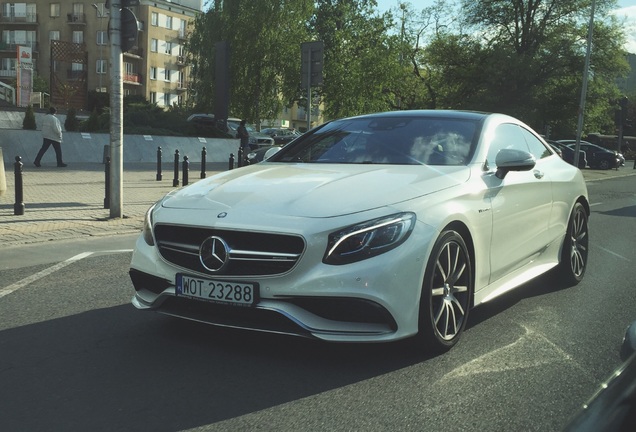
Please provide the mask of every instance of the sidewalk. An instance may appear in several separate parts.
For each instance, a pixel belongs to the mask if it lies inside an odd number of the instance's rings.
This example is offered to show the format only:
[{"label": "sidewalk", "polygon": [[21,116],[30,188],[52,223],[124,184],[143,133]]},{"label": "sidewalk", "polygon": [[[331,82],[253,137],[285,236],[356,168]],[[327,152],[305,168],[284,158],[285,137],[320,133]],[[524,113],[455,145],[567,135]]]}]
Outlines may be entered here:
[{"label": "sidewalk", "polygon": [[[24,215],[14,215],[15,193],[15,180],[13,164],[5,164],[7,190],[0,198],[0,245],[4,247],[50,241],[136,233],[141,231],[144,214],[150,206],[171,190],[176,189],[172,186],[174,175],[165,163],[162,169],[162,181],[156,181],[156,164],[125,164],[123,176],[123,218],[110,219],[110,210],[104,208],[105,190],[105,165],[96,163],[71,164],[66,168],[58,168],[53,164],[39,168],[25,164],[23,168],[23,197],[25,208]],[[189,184],[200,180],[200,164],[190,164]],[[227,168],[227,164],[207,164],[207,177]],[[180,172],[180,186],[183,180]]]},{"label": "sidewalk", "polygon": [[[162,181],[156,181],[156,164],[142,163],[124,165],[123,182],[123,218],[110,219],[110,209],[104,209],[105,187],[104,165],[96,163],[69,164],[68,168],[58,168],[51,164],[37,168],[31,165],[23,167],[23,190],[25,209],[24,215],[14,215],[15,191],[13,165],[8,162],[5,166],[7,190],[0,198],[0,246],[5,247],[51,241],[137,233],[141,230],[144,216],[147,209],[173,188],[173,171],[164,163]],[[633,161],[628,161],[620,170],[583,170],[587,182],[615,177],[636,175],[636,170],[632,169]],[[223,163],[207,164],[207,177],[227,169],[227,164]],[[200,180],[200,164],[191,164],[189,174],[190,184]],[[180,186],[183,181],[180,173]]]}]

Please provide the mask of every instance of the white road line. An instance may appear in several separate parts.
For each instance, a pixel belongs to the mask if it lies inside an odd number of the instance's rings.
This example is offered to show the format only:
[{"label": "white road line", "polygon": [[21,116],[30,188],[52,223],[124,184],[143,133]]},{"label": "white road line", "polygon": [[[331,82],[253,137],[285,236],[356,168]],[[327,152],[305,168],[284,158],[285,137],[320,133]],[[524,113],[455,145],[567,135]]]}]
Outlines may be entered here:
[{"label": "white road line", "polygon": [[616,253],[612,251],[597,245],[593,245],[604,251],[608,253],[626,261],[627,262],[631,262],[631,260]]},{"label": "white road line", "polygon": [[12,293],[22,288],[63,268],[75,262],[85,258],[93,254],[95,252],[84,252],[46,269],[32,275],[26,278],[0,290],[0,298]]}]

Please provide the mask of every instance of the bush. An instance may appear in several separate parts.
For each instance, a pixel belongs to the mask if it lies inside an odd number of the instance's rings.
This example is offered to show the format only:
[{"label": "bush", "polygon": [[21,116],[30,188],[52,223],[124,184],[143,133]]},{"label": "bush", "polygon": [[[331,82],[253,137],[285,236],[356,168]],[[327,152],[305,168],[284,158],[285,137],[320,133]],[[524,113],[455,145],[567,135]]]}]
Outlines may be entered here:
[{"label": "bush", "polygon": [[76,114],[76,110],[73,108],[69,108],[66,119],[64,125],[66,131],[78,131],[79,129],[79,121]]},{"label": "bush", "polygon": [[25,115],[23,122],[23,129],[28,130],[36,130],[37,128],[36,123],[35,116],[32,105],[28,105],[26,110]]}]

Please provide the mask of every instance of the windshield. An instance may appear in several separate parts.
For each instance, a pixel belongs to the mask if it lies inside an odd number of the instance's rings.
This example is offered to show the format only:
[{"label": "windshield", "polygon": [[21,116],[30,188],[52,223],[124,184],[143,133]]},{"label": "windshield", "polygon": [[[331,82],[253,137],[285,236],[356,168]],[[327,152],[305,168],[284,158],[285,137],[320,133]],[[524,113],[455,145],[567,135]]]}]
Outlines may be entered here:
[{"label": "windshield", "polygon": [[465,165],[472,154],[477,127],[475,120],[416,117],[389,117],[371,117],[341,120],[329,123],[298,139],[268,160],[270,161],[287,162],[365,164],[454,165]]}]

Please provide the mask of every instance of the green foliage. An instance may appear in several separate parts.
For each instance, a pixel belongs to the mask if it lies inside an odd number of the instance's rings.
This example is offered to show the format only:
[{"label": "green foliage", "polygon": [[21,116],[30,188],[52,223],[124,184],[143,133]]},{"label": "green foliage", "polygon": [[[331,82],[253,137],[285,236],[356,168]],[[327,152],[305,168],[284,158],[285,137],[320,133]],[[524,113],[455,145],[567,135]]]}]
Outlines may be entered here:
[{"label": "green foliage", "polygon": [[105,108],[110,106],[110,97],[109,93],[99,92],[93,90],[88,92],[88,101],[87,106],[88,110],[92,112],[93,110],[97,109],[101,113]]},{"label": "green foliage", "polygon": [[28,130],[36,130],[37,126],[36,125],[36,121],[35,116],[32,105],[28,105],[25,114],[23,121],[23,129]]},{"label": "green foliage", "polygon": [[230,47],[230,100],[229,113],[257,124],[262,118],[275,118],[283,107],[283,101],[297,99],[300,76],[300,43],[310,39],[305,25],[313,11],[313,2],[309,0],[255,0],[239,2],[223,2],[218,0],[211,2],[210,9],[195,20],[194,29],[187,45],[188,52],[199,54],[191,57],[193,83],[192,87],[196,96],[196,105],[202,109],[198,112],[211,112],[214,105],[216,42],[227,41]]},{"label": "green foliage", "polygon": [[78,131],[79,129],[79,120],[78,120],[75,108],[69,108],[67,112],[67,114],[66,119],[64,123],[64,127],[66,131]]},{"label": "green foliage", "polygon": [[88,119],[80,124],[79,130],[83,132],[97,132],[101,129],[100,125],[99,116],[97,109],[95,108]]}]

